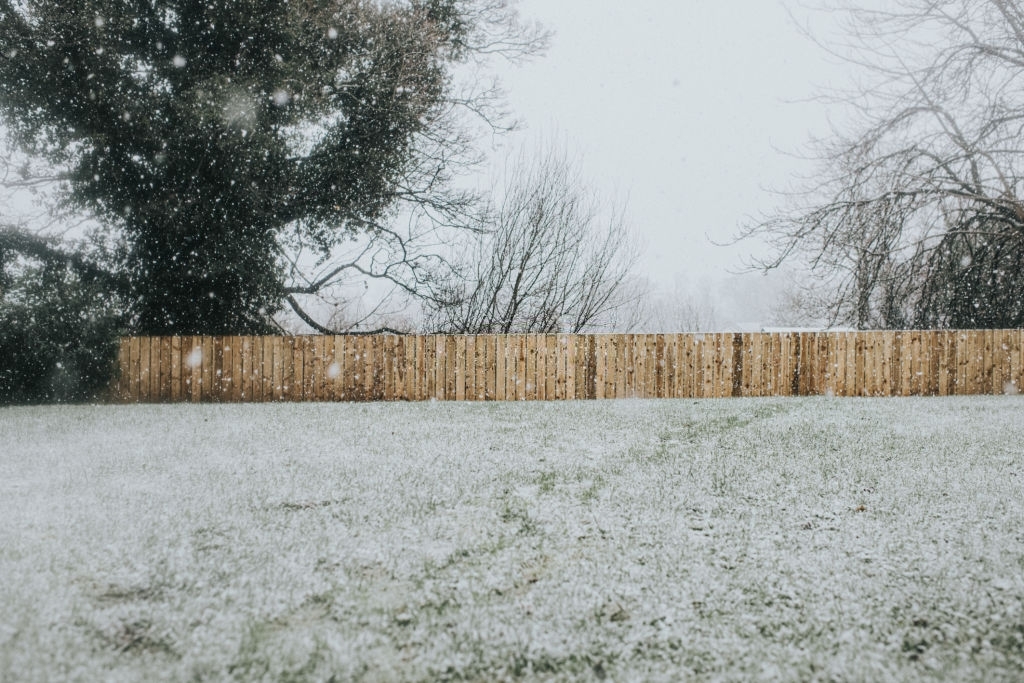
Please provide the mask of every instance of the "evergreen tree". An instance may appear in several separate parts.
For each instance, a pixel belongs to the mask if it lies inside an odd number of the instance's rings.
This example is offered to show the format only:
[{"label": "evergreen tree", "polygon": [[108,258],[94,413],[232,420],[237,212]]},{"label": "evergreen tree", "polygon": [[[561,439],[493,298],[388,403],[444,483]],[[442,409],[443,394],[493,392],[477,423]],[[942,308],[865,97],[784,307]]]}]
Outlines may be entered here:
[{"label": "evergreen tree", "polygon": [[451,118],[453,67],[476,54],[497,50],[520,54],[536,50],[544,36],[517,23],[515,12],[500,0],[412,0],[405,2],[278,0],[0,0],[0,113],[17,147],[63,170],[70,202],[92,213],[121,240],[116,269],[133,331],[151,334],[263,333],[284,299],[282,245],[302,243],[328,254],[332,246],[381,220],[395,201],[443,178],[454,145],[462,144]]},{"label": "evergreen tree", "polygon": [[111,286],[104,271],[95,264],[59,250],[47,241],[39,239],[26,240],[0,225],[0,404],[87,400],[101,395],[108,388],[115,363],[118,334],[123,331],[120,301],[110,296]]}]

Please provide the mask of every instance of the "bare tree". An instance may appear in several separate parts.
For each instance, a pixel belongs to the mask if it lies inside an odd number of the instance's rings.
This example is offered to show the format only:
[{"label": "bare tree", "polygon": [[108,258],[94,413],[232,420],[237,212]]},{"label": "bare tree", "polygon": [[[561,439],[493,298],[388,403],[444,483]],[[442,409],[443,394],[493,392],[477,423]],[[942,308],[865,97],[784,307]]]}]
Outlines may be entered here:
[{"label": "bare tree", "polygon": [[649,332],[706,332],[715,330],[718,322],[711,281],[703,280],[692,286],[685,278],[675,277],[672,288],[655,292],[647,298],[643,327]]},{"label": "bare tree", "polygon": [[848,42],[824,46],[861,70],[865,77],[852,91],[827,94],[825,99],[852,114],[849,128],[815,144],[821,164],[816,183],[790,198],[790,205],[747,231],[767,237],[776,248],[773,256],[756,263],[767,270],[795,260],[806,265],[809,277],[807,297],[830,322],[865,327],[947,326],[958,327],[1018,326],[1024,323],[1024,204],[1020,201],[1024,169],[1024,7],[1008,0],[894,0],[879,10],[844,4],[827,8],[840,14]]},{"label": "bare tree", "polygon": [[[404,219],[388,224],[374,224],[352,238],[349,243],[336,245],[326,256],[301,244],[282,254],[288,265],[288,282],[286,302],[300,325],[327,334],[373,331],[379,329],[407,332],[417,326],[408,315],[424,302],[436,301],[439,296],[439,277],[448,277],[452,268],[444,255],[459,227],[452,223],[441,224],[412,206]],[[285,328],[296,326],[287,324],[287,311],[276,318]]]},{"label": "bare tree", "polygon": [[610,208],[606,213],[581,176],[579,166],[559,145],[550,145],[542,152],[531,158],[523,154],[508,171],[504,190],[471,244],[467,245],[429,311],[428,326],[440,330],[463,333],[579,332],[590,329],[606,329],[629,320],[628,310],[636,307],[641,294],[630,275],[639,255],[637,241],[626,223],[622,209]]}]

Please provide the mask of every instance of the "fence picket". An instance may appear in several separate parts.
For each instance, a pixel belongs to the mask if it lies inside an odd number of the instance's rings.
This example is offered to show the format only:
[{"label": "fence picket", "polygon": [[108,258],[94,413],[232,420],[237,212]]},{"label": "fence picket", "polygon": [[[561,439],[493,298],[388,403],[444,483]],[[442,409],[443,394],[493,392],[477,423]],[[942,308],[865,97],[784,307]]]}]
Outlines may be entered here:
[{"label": "fence picket", "polygon": [[1016,353],[1013,355],[1015,371],[1013,373],[1015,380],[1015,388],[1017,392],[1024,392],[1024,330],[1018,330],[1013,336]]},{"label": "fence picket", "polygon": [[485,401],[492,400],[494,380],[493,361],[493,348],[492,335],[487,334],[476,336],[476,369],[475,393],[477,401]]},{"label": "fence picket", "polygon": [[497,353],[496,364],[496,400],[507,401],[516,401],[516,361],[517,355],[515,338],[511,335],[505,334],[500,334],[495,337]]},{"label": "fence picket", "polygon": [[983,363],[985,369],[984,374],[984,380],[983,393],[1002,393],[1002,378],[1000,352],[999,348],[1001,344],[997,334],[994,330],[985,330],[985,357]]},{"label": "fence picket", "polygon": [[[316,402],[323,401],[325,390],[326,356],[329,345],[332,341],[331,337],[323,336],[306,337],[305,358],[303,373],[305,389],[304,393],[308,396],[308,400]],[[312,366],[310,369],[310,355],[312,355]]]},{"label": "fence picket", "polygon": [[1022,359],[1022,346],[1021,342],[1024,335],[1024,331],[1007,330],[1007,334],[1009,365],[1009,374],[1008,385],[1006,388],[1006,393],[1014,394],[1020,393],[1023,388],[1022,385],[1021,363]]}]

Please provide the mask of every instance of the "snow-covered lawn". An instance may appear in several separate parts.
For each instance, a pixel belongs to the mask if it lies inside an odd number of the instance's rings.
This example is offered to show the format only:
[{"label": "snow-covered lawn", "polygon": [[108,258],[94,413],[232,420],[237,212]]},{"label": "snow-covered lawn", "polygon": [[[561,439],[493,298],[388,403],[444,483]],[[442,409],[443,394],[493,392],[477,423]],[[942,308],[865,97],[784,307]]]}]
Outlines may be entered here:
[{"label": "snow-covered lawn", "polygon": [[638,680],[1022,680],[1024,676],[1024,398],[948,399],[789,399],[502,404],[185,405],[16,408],[0,410],[0,681],[265,680],[269,681],[583,679]]}]

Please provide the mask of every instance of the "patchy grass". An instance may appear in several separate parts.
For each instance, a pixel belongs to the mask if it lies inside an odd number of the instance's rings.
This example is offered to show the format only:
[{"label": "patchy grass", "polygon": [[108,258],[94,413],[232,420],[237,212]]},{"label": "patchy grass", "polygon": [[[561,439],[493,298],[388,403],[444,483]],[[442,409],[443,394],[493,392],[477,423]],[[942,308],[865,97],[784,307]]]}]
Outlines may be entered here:
[{"label": "patchy grass", "polygon": [[626,680],[1022,680],[1024,672],[1024,401],[1017,397],[856,400],[820,399],[503,404],[267,405],[13,408],[0,411],[0,681],[237,680],[241,681],[601,679]]}]

